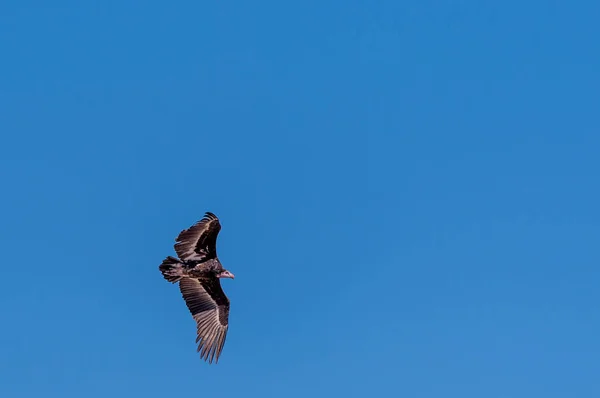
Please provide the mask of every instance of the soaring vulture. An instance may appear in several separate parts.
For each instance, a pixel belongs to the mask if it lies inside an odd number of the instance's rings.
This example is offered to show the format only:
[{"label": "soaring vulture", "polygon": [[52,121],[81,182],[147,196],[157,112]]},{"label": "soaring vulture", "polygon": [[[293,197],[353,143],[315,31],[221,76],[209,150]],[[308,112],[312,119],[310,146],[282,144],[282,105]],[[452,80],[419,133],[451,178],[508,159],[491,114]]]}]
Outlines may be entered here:
[{"label": "soaring vulture", "polygon": [[224,269],[217,256],[216,245],[217,236],[221,228],[219,220],[213,213],[206,212],[204,217],[188,229],[182,231],[177,238],[174,247],[178,258],[167,256],[158,268],[166,280],[173,283],[178,283],[183,298],[197,325],[197,350],[203,360],[217,363],[225,342],[228,328],[229,300],[222,290],[220,283],[220,278],[235,278],[232,273]]}]

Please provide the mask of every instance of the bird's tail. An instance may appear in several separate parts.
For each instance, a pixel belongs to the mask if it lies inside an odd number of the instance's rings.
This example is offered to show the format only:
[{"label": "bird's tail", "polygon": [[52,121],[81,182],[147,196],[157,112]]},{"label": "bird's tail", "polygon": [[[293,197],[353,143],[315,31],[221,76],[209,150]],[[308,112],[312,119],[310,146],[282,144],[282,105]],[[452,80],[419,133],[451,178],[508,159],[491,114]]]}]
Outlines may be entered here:
[{"label": "bird's tail", "polygon": [[169,256],[160,264],[159,269],[167,281],[174,283],[180,280],[185,274],[184,264],[176,258]]}]

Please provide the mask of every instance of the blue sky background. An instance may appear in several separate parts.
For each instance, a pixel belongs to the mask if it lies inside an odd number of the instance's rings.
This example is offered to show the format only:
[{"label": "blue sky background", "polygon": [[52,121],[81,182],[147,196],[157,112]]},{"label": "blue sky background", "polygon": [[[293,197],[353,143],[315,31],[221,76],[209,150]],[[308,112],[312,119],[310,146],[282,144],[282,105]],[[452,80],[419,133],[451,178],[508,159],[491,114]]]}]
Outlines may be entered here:
[{"label": "blue sky background", "polygon": [[[2,173],[0,244],[2,251],[0,354],[0,397],[163,397],[167,396],[501,398],[600,397],[600,313],[599,309],[600,167],[600,4],[595,1],[346,1],[258,2],[60,1],[7,0],[0,2],[0,169]],[[224,225],[218,242],[221,261],[237,276],[223,285],[232,302],[228,340],[218,366],[204,364],[195,352],[195,326],[176,288],[162,279],[157,267],[171,253],[175,236],[209,210],[217,214]]]}]

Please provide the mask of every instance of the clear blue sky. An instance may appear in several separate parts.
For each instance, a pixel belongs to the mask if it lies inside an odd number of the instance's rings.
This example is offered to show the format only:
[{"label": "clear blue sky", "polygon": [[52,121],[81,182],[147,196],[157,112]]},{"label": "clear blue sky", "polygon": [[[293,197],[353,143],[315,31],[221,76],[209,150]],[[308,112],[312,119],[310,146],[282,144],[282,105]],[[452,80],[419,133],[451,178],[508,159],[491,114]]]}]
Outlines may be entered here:
[{"label": "clear blue sky", "polygon": [[[0,397],[278,397],[544,398],[600,397],[600,251],[600,93],[600,6],[599,2],[495,1],[178,1],[1,1],[0,5],[0,139],[2,180],[0,242],[2,253],[0,353]],[[172,248],[176,234],[202,217],[205,211],[215,212],[223,221],[218,254],[237,279],[222,282],[232,302],[229,335],[219,365],[208,366],[195,353],[195,325],[176,288],[162,279],[157,267]]]}]

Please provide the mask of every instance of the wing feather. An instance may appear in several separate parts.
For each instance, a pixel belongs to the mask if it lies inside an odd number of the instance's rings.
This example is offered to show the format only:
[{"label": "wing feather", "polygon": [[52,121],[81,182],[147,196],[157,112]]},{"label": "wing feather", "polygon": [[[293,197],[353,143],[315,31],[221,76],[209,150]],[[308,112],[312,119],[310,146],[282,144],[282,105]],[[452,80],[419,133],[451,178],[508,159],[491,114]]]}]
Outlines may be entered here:
[{"label": "wing feather", "polygon": [[174,247],[179,258],[184,261],[190,260],[202,262],[217,257],[216,245],[217,237],[220,231],[221,227],[219,219],[212,212],[206,212],[204,217],[190,228],[185,230],[181,231],[176,240]]},{"label": "wing feather", "polygon": [[197,328],[197,335],[196,342],[198,345],[197,350],[200,354],[201,358],[211,363],[214,361],[217,363],[224,345],[228,328],[229,302],[220,285],[220,281],[216,278],[208,279],[194,279],[185,277],[181,279],[179,283],[181,293],[189,310],[196,322]]}]

